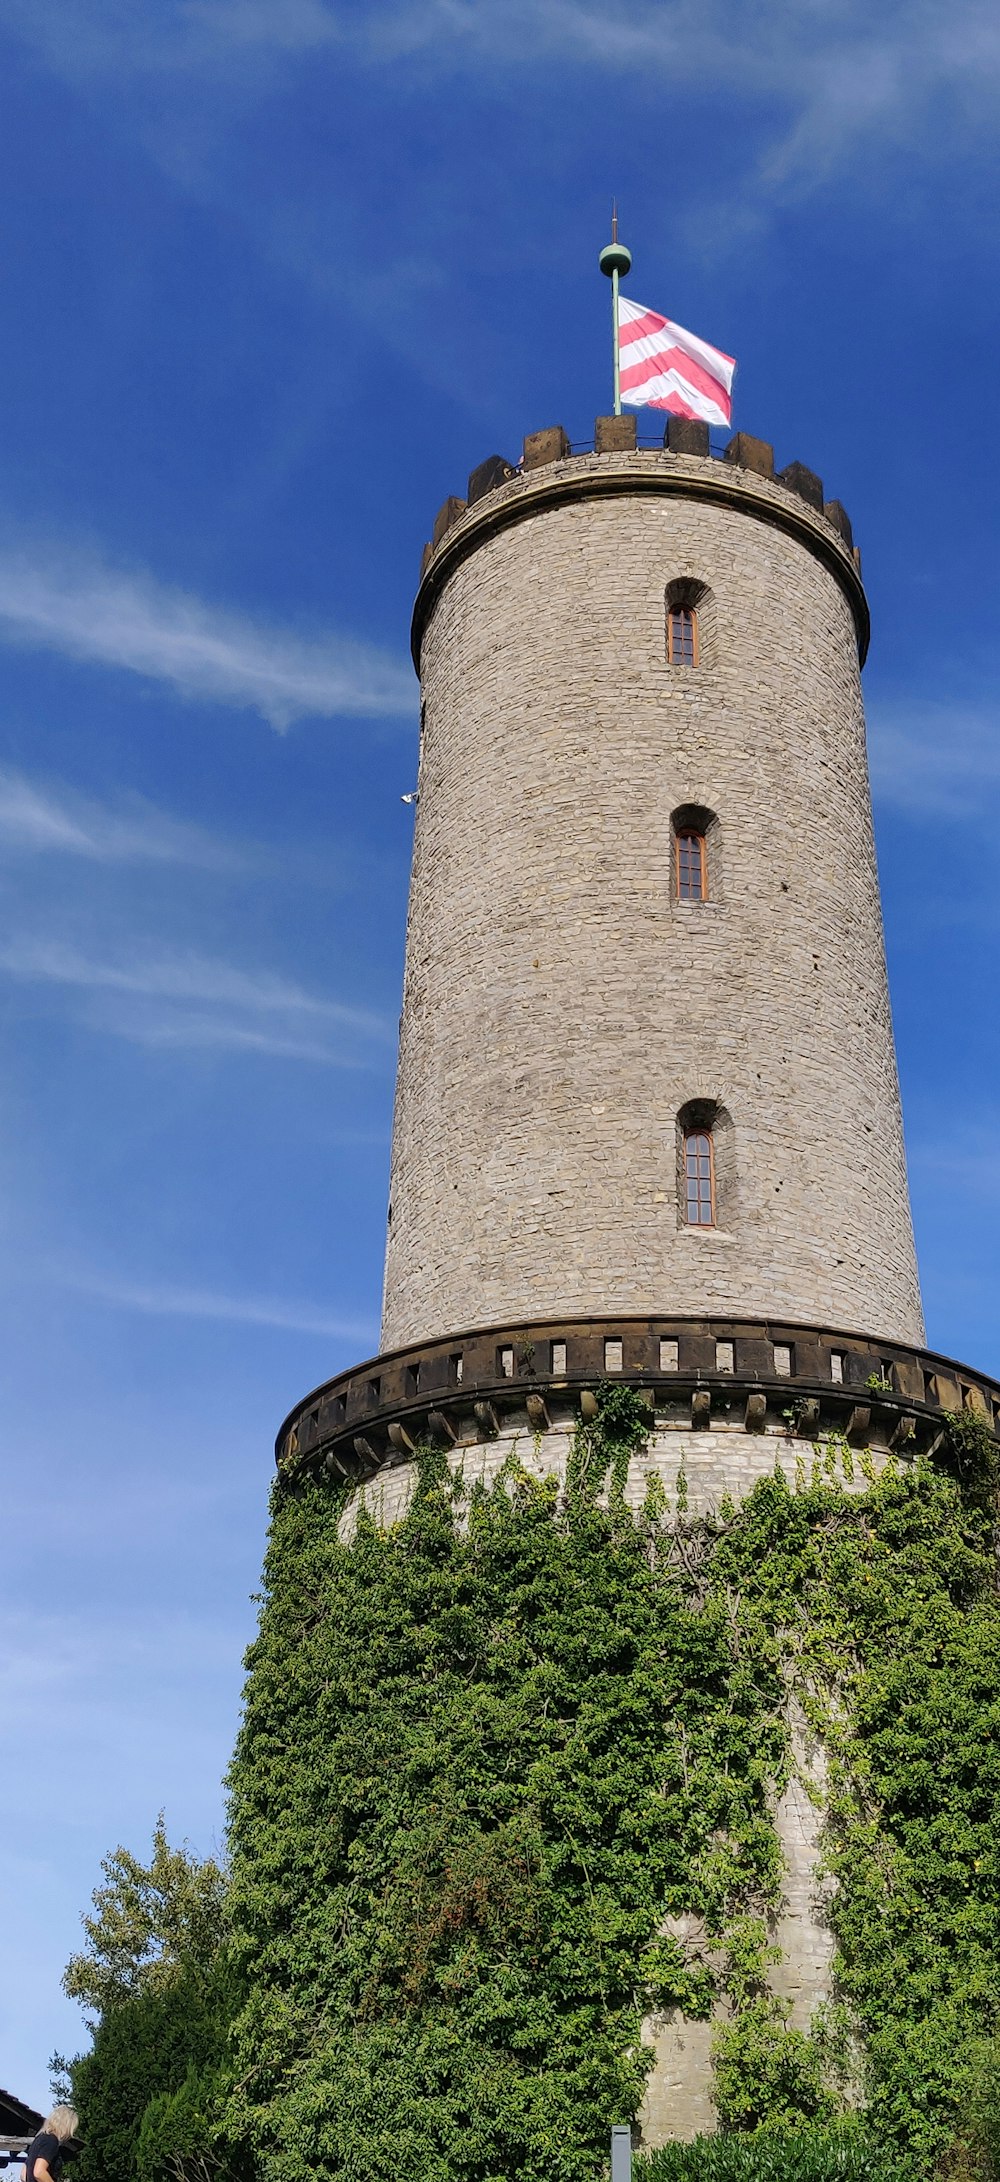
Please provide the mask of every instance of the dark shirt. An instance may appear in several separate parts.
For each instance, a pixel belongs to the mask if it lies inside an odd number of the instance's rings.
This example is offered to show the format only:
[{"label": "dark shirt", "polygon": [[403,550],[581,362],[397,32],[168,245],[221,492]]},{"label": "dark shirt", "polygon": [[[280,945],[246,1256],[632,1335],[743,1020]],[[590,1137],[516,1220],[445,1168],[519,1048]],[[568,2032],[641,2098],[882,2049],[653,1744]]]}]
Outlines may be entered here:
[{"label": "dark shirt", "polygon": [[52,2133],[43,2131],[37,2135],[30,2146],[26,2157],[25,2182],[34,2182],[36,2159],[43,2159],[47,2161],[51,2175],[57,2177],[62,2173],[63,2157],[59,2139]]}]

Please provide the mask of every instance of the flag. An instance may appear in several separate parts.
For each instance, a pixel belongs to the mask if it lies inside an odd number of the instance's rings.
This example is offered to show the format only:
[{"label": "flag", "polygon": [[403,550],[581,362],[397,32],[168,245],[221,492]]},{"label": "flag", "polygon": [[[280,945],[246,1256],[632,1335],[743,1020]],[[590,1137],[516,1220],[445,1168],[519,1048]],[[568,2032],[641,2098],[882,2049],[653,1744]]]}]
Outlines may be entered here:
[{"label": "flag", "polygon": [[621,400],[629,406],[653,406],[681,416],[725,427],[731,423],[732,405],[731,389],[736,366],[735,360],[664,317],[620,295],[619,300],[619,356]]}]

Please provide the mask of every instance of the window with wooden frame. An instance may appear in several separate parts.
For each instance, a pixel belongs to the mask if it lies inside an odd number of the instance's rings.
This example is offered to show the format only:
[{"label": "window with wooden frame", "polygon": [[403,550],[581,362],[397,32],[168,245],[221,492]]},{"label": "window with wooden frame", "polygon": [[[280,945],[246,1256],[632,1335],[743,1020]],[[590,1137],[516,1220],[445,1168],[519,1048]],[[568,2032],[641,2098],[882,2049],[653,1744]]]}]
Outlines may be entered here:
[{"label": "window with wooden frame", "polygon": [[687,1130],[684,1140],[684,1157],[686,1224],[693,1227],[707,1228],[715,1226],[715,1182],[713,1137],[711,1129],[704,1127]]},{"label": "window with wooden frame", "polygon": [[677,900],[699,902],[708,899],[708,871],[706,837],[701,829],[690,824],[677,828],[675,836],[675,884]]},{"label": "window with wooden frame", "polygon": [[693,605],[686,603],[669,603],[667,610],[667,664],[694,667],[699,664],[699,639],[697,610]]}]

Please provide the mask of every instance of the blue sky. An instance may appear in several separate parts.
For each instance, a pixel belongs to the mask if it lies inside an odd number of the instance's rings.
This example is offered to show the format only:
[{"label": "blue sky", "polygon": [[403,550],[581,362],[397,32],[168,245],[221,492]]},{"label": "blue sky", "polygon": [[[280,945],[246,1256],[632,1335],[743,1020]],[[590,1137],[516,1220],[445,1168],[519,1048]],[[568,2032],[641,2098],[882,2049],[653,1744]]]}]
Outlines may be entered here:
[{"label": "blue sky", "polygon": [[376,1346],[396,1019],[399,1002],[417,710],[406,636],[419,552],[438,504],[491,451],[517,455],[523,432],[560,419],[579,441],[608,403],[607,289],[595,269],[614,191],[635,261],[630,291],[739,357],[735,422],[816,469],[852,513],[876,627],[866,679],[889,951],[929,1342],[1000,1374],[998,1081],[997,334],[995,231],[1000,24],[992,4],[632,0],[604,9],[576,0],[0,0],[0,1023],[0,1254],[5,1555],[0,1856],[5,1906],[0,2082],[43,2101],[49,2050],[79,2045],[81,2021],[58,1987],[103,1856],[120,1841],[143,1850],[162,1804],[171,1835],[214,1846],[261,1555],[274,1430],[298,1395]]}]

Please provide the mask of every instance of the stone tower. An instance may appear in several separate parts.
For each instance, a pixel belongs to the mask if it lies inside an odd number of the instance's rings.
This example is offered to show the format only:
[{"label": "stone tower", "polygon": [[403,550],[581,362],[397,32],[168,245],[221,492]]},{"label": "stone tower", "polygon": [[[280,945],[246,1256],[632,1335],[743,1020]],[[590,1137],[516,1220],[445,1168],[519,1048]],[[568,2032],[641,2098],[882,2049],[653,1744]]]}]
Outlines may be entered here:
[{"label": "stone tower", "polygon": [[[407,1503],[416,1445],[435,1440],[471,1478],[495,1476],[513,1444],[539,1473],[563,1472],[576,1423],[602,1377],[620,1376],[643,1392],[652,1433],[627,1490],[637,1504],[652,1469],[672,1494],[681,1471],[693,1511],[739,1496],[778,1464],[790,1480],[822,1434],[866,1451],[866,1466],[935,1442],[944,1412],[972,1408],[997,1423],[1000,1387],[924,1350],[890,1017],[860,689],[869,618],[847,514],[798,461],[775,473],[771,448],[741,433],[715,458],[705,428],[671,418],[663,447],[638,449],[634,418],[598,419],[593,452],[574,452],[559,427],[529,436],[518,469],[493,456],[440,511],[425,555],[413,624],[422,695],[419,785],[394,1133],[382,1353],[300,1402],[278,1435],[279,1462],[353,1482],[390,1521]],[[787,1870],[776,1984],[802,2028],[828,1990],[831,1943],[813,1897],[818,1810],[806,1747],[778,1814]],[[711,2126],[709,2024],[648,2023],[656,2058],[641,2126],[648,2143]]]},{"label": "stone tower", "polygon": [[[799,464],[775,480],[770,450],[741,437],[724,463],[700,454],[622,450],[568,457],[558,436],[538,435],[520,474],[452,514],[426,565],[414,622],[422,695],[422,747],[395,1126],[383,1337],[387,1349],[514,1317],[654,1313],[789,1316],[918,1343],[922,1337],[874,853],[859,677],[868,619],[846,519]],[[713,1130],[717,1217],[711,1225],[687,1224],[680,1140],[691,1111]],[[703,899],[679,899],[677,837],[689,825],[704,837]],[[691,607],[698,663],[668,660],[668,612],[675,599]]]}]

